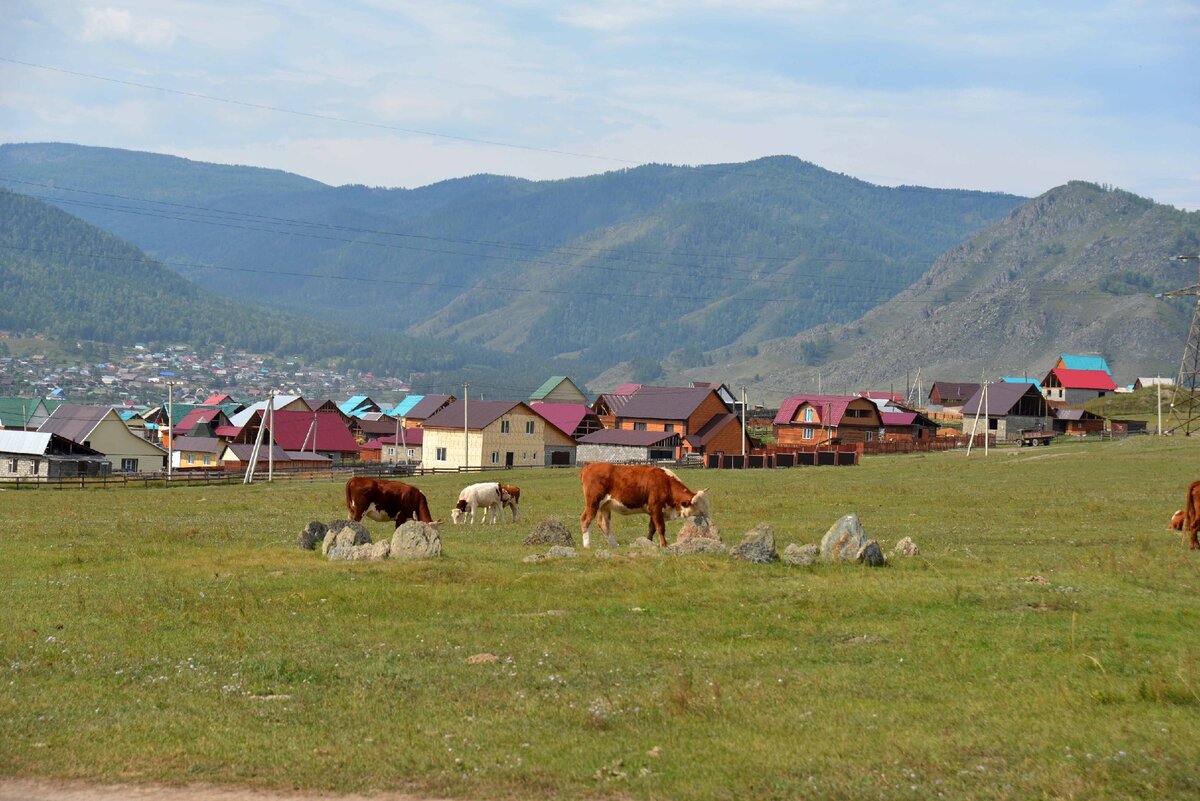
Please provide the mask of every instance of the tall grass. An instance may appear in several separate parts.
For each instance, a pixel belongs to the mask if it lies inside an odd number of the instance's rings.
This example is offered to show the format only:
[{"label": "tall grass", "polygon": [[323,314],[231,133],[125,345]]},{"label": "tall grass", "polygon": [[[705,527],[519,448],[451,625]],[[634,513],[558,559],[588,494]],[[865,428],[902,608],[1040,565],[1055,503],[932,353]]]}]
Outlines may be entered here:
[{"label": "tall grass", "polygon": [[[336,791],[403,790],[460,797],[884,798],[1183,798],[1200,793],[1200,624],[1200,559],[1164,528],[1189,482],[1200,476],[1200,451],[1190,442],[1140,440],[966,456],[956,453],[872,458],[858,468],[685,472],[687,484],[712,487],[715,518],[727,542],[762,521],[773,524],[779,544],[813,542],[841,515],[853,511],[885,546],[911,535],[923,553],[882,568],[757,566],[718,557],[581,558],[526,565],[521,540],[543,516],[577,519],[581,501],[576,471],[503,473],[522,488],[523,522],[517,525],[443,527],[444,558],[430,563],[339,563],[296,548],[293,540],[306,522],[344,517],[340,483],[152,490],[0,493],[5,528],[0,597],[0,773],[142,782],[205,782]],[[439,516],[446,515],[463,479],[443,476],[418,479]],[[622,546],[646,531],[644,517],[614,519]],[[497,661],[467,664],[478,653],[494,653]]]}]

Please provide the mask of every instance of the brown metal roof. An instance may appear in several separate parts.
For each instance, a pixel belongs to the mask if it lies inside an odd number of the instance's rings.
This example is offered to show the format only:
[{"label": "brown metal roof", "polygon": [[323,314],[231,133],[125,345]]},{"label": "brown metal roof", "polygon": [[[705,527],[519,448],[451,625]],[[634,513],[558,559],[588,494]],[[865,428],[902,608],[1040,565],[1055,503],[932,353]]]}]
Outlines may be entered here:
[{"label": "brown metal roof", "polygon": [[462,429],[464,425],[464,407],[469,418],[466,422],[466,427],[471,430],[481,430],[518,407],[522,407],[534,415],[533,409],[523,402],[507,400],[486,401],[482,400],[472,400],[467,403],[456,401],[427,419],[422,424],[422,428],[441,428]]},{"label": "brown metal roof", "polygon": [[591,433],[577,440],[581,444],[615,445],[624,446],[649,447],[659,445],[676,445],[679,441],[679,433],[671,432],[619,429],[605,429]]},{"label": "brown metal roof", "polygon": [[74,404],[61,404],[40,427],[38,431],[53,433],[82,444],[106,415],[114,410],[109,406],[89,406]]},{"label": "brown metal roof", "polygon": [[[447,403],[455,400],[453,395],[443,395],[429,394],[423,396],[421,400],[403,416],[415,420],[425,420],[436,414]],[[460,414],[459,412],[461,426],[461,411]]]},{"label": "brown metal roof", "polygon": [[715,390],[707,387],[668,387],[642,386],[624,405],[616,415],[622,418],[629,418],[663,420],[687,420],[710,394],[714,394]]}]

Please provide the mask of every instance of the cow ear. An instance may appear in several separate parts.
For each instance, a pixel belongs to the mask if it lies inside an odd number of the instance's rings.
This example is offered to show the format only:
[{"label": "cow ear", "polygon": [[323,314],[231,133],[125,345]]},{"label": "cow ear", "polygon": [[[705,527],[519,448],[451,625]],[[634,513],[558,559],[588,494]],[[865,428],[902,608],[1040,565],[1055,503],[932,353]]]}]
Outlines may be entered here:
[{"label": "cow ear", "polygon": [[703,488],[694,493],[694,495],[700,495],[706,493],[708,490],[708,488]]}]

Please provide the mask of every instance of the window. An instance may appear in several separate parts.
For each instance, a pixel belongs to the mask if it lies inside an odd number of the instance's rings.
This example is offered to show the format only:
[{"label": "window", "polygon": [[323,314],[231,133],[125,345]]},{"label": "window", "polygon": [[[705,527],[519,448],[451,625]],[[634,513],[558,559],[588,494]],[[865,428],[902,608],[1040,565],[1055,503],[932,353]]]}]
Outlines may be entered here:
[{"label": "window", "polygon": [[814,411],[812,407],[808,407],[804,409],[803,418],[803,422],[814,422]]},{"label": "window", "polygon": [[500,430],[502,434],[510,433],[510,421],[506,419],[501,421],[501,428]]},{"label": "window", "polygon": [[813,439],[814,435],[814,428],[803,428],[802,435],[803,439]]},{"label": "window", "polygon": [[32,475],[40,475],[40,460],[34,459],[32,462]]},{"label": "window", "polygon": [[491,464],[498,464],[499,462],[500,456],[499,452],[491,452]]},{"label": "window", "polygon": [[866,441],[870,442],[874,440],[874,432],[872,431],[867,431],[866,434]]},{"label": "window", "polygon": [[527,435],[531,435],[535,433],[535,421],[530,420],[525,423],[525,432]]},{"label": "window", "polygon": [[195,460],[195,454],[191,453],[186,453],[186,462],[190,465],[194,464]]},{"label": "window", "polygon": [[206,466],[210,465],[211,461],[211,456],[208,454],[204,454],[202,458],[202,464]]},{"label": "window", "polygon": [[664,432],[670,433],[675,431],[675,424],[665,424],[664,428]]},{"label": "window", "polygon": [[647,426],[645,422],[635,422],[633,425],[633,430],[638,431],[643,431],[647,430]]},{"label": "window", "polygon": [[9,472],[14,474],[18,472],[19,460],[16,458],[11,458],[9,461]]},{"label": "window", "polygon": [[411,448],[407,450],[407,455],[410,459],[411,458],[415,456],[415,450]]},{"label": "window", "polygon": [[136,472],[138,468],[138,460],[135,458],[123,458],[121,461],[121,472]]},{"label": "window", "polygon": [[436,448],[436,453],[435,457],[437,461],[447,461],[447,449],[443,447]]}]

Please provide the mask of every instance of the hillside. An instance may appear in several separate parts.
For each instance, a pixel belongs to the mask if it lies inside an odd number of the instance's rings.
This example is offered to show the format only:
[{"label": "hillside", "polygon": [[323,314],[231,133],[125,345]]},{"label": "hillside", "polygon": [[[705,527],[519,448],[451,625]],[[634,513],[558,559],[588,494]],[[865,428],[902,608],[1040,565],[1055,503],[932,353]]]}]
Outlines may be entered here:
[{"label": "hillside", "polygon": [[541,360],[561,355],[573,361],[584,379],[614,363],[638,357],[653,367],[666,356],[687,367],[705,364],[707,351],[793,336],[817,324],[852,321],[910,285],[945,251],[979,232],[1021,203],[1014,196],[966,191],[877,187],[787,156],[697,168],[652,165],[583,178],[540,182],[478,175],[415,189],[332,187],[275,171],[204,164],[166,156],[65,145],[0,145],[0,184],[46,199],[146,250],[211,291],[321,315],[352,315],[382,330],[404,331]]},{"label": "hillside", "polygon": [[804,334],[761,344],[754,355],[727,351],[710,354],[716,370],[747,379],[768,395],[796,386],[847,389],[900,387],[920,369],[926,389],[932,380],[977,380],[980,375],[1042,375],[1061,352],[1100,353],[1107,357],[1119,383],[1131,383],[1137,375],[1175,375],[1194,305],[1187,299],[1154,299],[1153,293],[1194,283],[1194,267],[1172,260],[1175,255],[1200,250],[1200,213],[1183,212],[1128,193],[1074,181],[1023,204],[983,233],[949,250],[909,288],[849,324],[821,326]]},{"label": "hillside", "polygon": [[216,343],[263,354],[300,355],[312,361],[328,360],[345,367],[394,371],[402,376],[412,369],[455,369],[463,365],[457,352],[443,345],[393,334],[386,335],[267,309],[211,294],[151,259],[135,247],[44,202],[0,189],[0,330],[45,333],[58,340],[85,340],[128,345],[138,341],[186,342],[200,347]]}]

